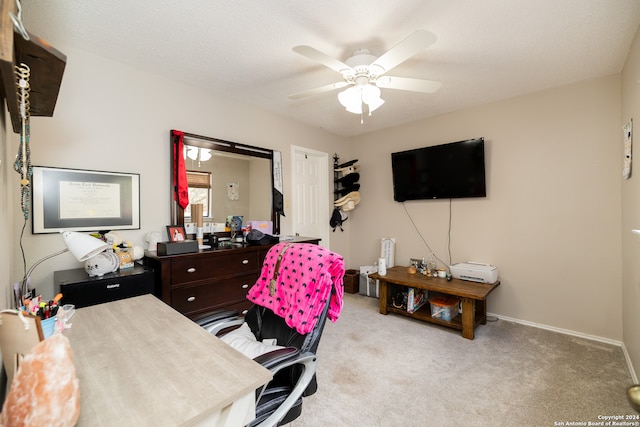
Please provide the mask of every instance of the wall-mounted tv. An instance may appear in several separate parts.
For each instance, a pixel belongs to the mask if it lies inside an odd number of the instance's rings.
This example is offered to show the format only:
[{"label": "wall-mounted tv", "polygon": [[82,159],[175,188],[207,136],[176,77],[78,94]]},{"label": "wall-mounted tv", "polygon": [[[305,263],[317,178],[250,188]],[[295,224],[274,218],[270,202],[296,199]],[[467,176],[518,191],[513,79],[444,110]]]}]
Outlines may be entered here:
[{"label": "wall-mounted tv", "polygon": [[475,197],[486,197],[484,142],[484,138],[477,138],[468,140],[391,153],[394,196],[394,201],[403,202],[407,200],[462,198]]}]

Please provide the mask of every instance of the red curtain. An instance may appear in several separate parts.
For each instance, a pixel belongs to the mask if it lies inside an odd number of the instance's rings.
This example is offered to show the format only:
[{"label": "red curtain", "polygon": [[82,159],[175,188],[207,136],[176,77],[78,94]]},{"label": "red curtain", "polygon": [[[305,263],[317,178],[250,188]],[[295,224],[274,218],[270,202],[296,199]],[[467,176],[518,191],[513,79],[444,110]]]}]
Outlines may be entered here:
[{"label": "red curtain", "polygon": [[176,130],[172,130],[173,145],[174,174],[173,181],[175,193],[174,194],[174,198],[183,209],[187,207],[189,203],[188,186],[186,170],[184,159],[183,150],[184,145],[183,140],[184,136],[184,132]]}]

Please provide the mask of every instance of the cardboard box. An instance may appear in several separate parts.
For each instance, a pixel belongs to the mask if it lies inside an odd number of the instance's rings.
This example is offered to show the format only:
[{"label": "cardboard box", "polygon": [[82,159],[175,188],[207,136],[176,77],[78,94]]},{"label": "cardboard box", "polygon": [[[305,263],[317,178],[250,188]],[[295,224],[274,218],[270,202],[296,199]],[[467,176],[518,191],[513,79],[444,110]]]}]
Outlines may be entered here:
[{"label": "cardboard box", "polygon": [[412,313],[416,311],[421,307],[427,302],[427,296],[424,290],[412,288],[408,288],[407,299],[407,312]]}]

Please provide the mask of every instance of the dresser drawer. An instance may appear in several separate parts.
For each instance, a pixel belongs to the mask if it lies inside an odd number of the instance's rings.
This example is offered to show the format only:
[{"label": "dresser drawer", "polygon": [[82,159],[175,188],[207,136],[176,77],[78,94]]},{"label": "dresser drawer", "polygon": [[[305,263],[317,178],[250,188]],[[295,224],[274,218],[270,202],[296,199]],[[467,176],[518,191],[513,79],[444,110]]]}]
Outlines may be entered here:
[{"label": "dresser drawer", "polygon": [[225,255],[196,257],[174,260],[171,267],[172,281],[172,285],[176,285],[223,276],[236,275],[240,275],[257,272],[261,266],[259,262],[257,252],[247,252]]},{"label": "dresser drawer", "polygon": [[232,303],[244,301],[249,288],[254,284],[257,278],[257,274],[251,274],[227,279],[212,281],[194,286],[188,286],[172,289],[171,294],[171,306],[183,314],[191,313],[205,309],[215,308],[219,306],[226,306]]},{"label": "dresser drawer", "polygon": [[239,315],[243,316],[247,314],[248,309],[254,304],[252,302],[246,299],[244,301],[229,305],[224,308],[228,310],[233,310],[237,311]]}]

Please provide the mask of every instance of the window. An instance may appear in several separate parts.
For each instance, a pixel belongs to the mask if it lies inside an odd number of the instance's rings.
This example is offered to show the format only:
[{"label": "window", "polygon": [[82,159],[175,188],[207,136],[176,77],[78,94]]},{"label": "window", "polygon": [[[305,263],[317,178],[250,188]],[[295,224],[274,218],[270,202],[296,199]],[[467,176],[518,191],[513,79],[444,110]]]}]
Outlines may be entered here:
[{"label": "window", "polygon": [[189,198],[190,203],[186,208],[184,212],[186,217],[191,217],[190,207],[192,203],[199,203],[203,204],[203,215],[205,218],[210,216],[211,179],[211,172],[187,171],[187,178]]}]

